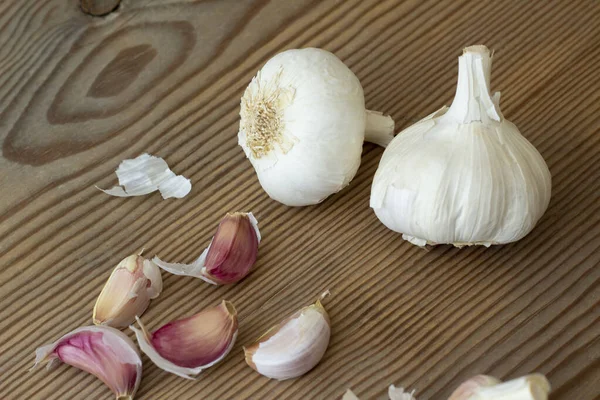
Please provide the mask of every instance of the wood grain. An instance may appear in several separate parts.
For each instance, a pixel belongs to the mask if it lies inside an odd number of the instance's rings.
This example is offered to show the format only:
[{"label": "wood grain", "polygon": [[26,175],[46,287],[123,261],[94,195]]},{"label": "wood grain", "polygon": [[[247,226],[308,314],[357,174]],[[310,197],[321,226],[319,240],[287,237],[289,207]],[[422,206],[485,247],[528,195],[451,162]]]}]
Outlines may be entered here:
[{"label": "wood grain", "polygon": [[[363,399],[381,399],[390,383],[417,389],[419,400],[443,399],[465,378],[482,372],[508,379],[534,371],[546,374],[554,387],[552,399],[600,400],[600,45],[600,2],[590,0],[568,1],[300,0],[243,1],[123,0],[117,10],[102,19],[84,14],[75,0],[7,0],[0,3],[0,270],[0,399],[110,399],[110,391],[96,378],[64,365],[52,371],[29,372],[35,348],[91,321],[91,308],[110,271],[120,259],[142,248],[167,260],[192,261],[207,244],[222,216],[229,211],[253,211],[259,220],[264,239],[256,268],[248,278],[234,286],[212,287],[200,281],[164,274],[165,290],[143,317],[152,328],[227,298],[240,312],[240,336],[227,360],[206,371],[197,381],[187,381],[159,370],[145,357],[140,399],[338,399],[349,386]],[[357,75],[364,86],[368,108],[391,113],[401,129],[451,101],[456,80],[457,56],[465,45],[484,43],[495,50],[492,86],[502,92],[502,111],[543,154],[553,175],[553,195],[549,209],[537,228],[522,241],[502,247],[457,249],[441,246],[425,251],[410,245],[380,224],[368,205],[370,186],[382,149],[366,144],[360,170],[350,186],[316,207],[287,208],[268,199],[236,141],[239,99],[247,83],[264,62],[283,49],[313,46],[334,51]],[[283,317],[310,302],[328,288],[332,294],[326,305],[333,323],[332,341],[321,365],[301,379],[275,383],[259,376],[244,364],[241,348]],[[108,197],[93,187],[111,187],[118,162],[145,152],[163,156],[175,172],[191,178],[194,188],[186,199],[162,201],[159,195],[122,199]]]}]

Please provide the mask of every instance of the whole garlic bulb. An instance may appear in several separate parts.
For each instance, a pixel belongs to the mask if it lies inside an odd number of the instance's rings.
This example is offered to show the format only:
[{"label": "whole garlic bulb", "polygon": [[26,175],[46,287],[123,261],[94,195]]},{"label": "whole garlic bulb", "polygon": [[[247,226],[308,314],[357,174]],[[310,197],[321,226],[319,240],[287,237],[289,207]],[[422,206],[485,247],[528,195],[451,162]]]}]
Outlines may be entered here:
[{"label": "whole garlic bulb", "polygon": [[403,238],[417,245],[449,243],[457,246],[502,244],[517,241],[529,233],[548,207],[551,193],[551,175],[546,163],[535,147],[522,136],[516,126],[504,118],[499,109],[499,93],[490,96],[491,55],[486,46],[472,46],[465,49],[459,60],[459,78],[455,97],[452,106],[443,108],[399,133],[384,152],[373,182],[370,203],[378,218],[389,228],[403,234]]},{"label": "whole garlic bulb", "polygon": [[238,142],[256,170],[261,185],[271,198],[289,206],[299,206],[315,204],[348,185],[360,165],[362,145],[365,139],[384,146],[393,138],[394,121],[388,116],[365,110],[363,90],[358,79],[346,65],[333,54],[322,49],[308,48],[284,51],[271,58],[257,74],[247,88],[241,100],[240,123]]}]

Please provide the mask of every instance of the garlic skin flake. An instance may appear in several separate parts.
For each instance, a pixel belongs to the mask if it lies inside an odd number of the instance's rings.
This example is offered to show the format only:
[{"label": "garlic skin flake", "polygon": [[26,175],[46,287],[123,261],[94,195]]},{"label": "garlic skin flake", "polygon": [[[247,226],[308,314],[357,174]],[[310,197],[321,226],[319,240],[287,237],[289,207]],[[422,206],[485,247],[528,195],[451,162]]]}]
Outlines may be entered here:
[{"label": "garlic skin flake", "polygon": [[249,273],[256,260],[261,237],[258,227],[258,222],[252,213],[229,213],[222,219],[210,244],[203,252],[197,260],[190,264],[174,263],[167,263],[154,256],[153,262],[161,268],[173,274],[196,277],[204,280],[209,283],[217,285],[222,284],[230,284],[240,281]]},{"label": "garlic skin flake", "polygon": [[138,388],[142,374],[142,361],[135,345],[125,334],[115,329],[105,326],[89,326],[77,329],[65,335],[53,343],[41,347],[36,350],[36,358],[34,368],[41,363],[47,363],[47,369],[51,368],[60,362],[68,364],[94,375],[105,383],[115,395],[117,400],[132,400]]},{"label": "garlic skin flake", "polygon": [[502,382],[492,377],[481,375],[477,376],[466,381],[457,388],[451,395],[448,400],[502,400],[506,399],[517,400],[547,400],[551,389],[550,384],[544,375],[538,374],[533,374],[504,382]]},{"label": "garlic skin flake", "polygon": [[499,105],[499,94],[490,95],[491,55],[485,46],[466,47],[459,61],[459,75],[456,95],[451,106],[443,108],[399,133],[385,150],[372,185],[370,204],[378,218],[390,229],[403,234],[403,238],[417,245],[452,244],[456,246],[504,244],[519,240],[530,232],[547,209],[551,193],[551,175],[546,163],[534,146],[523,137],[515,125],[503,117]]},{"label": "garlic skin flake", "polygon": [[170,170],[166,162],[161,158],[144,153],[136,158],[122,161],[116,171],[120,186],[116,186],[106,190],[97,188],[107,194],[118,197],[124,197],[139,196],[151,193],[157,190],[161,193],[163,199],[185,197],[191,190],[191,184],[190,180],[180,175],[177,175]]},{"label": "garlic skin flake", "polygon": [[394,385],[390,385],[388,389],[388,396],[390,400],[417,400],[414,396],[415,390],[414,390],[410,393],[406,392],[403,387],[395,387]]},{"label": "garlic skin flake", "polygon": [[[414,396],[414,390],[410,393],[406,392],[403,387],[397,387],[391,384],[388,389],[388,394],[389,400],[417,400]],[[353,390],[348,389],[342,398],[342,400],[361,400],[351,391]]]},{"label": "garlic skin flake", "polygon": [[95,325],[106,325],[118,328],[126,327],[135,321],[136,316],[141,316],[147,308],[151,299],[158,297],[162,290],[162,278],[159,268],[152,262],[139,255],[132,255],[124,259],[115,267],[100,294],[93,309],[93,321]]},{"label": "garlic skin flake", "polygon": [[362,86],[352,71],[332,53],[321,49],[307,48],[288,50],[278,54],[269,60],[252,80],[241,99],[240,124],[238,142],[255,169],[262,187],[272,199],[289,206],[302,206],[316,204],[348,185],[354,176],[361,162],[362,144],[366,140],[385,146],[393,137],[394,123],[391,118],[376,112],[366,111]]},{"label": "garlic skin flake", "polygon": [[326,351],[330,338],[331,333],[329,316],[319,301],[314,304],[303,308],[268,331],[253,344],[244,348],[245,358],[248,365],[259,373],[269,378],[282,380],[299,377],[312,369],[319,363]]},{"label": "garlic skin flake", "polygon": [[205,369],[219,362],[229,353],[235,342],[238,330],[237,313],[231,302],[223,301],[219,305],[208,308],[193,316],[170,322],[150,333],[138,317],[139,330],[133,326],[129,327],[134,331],[141,350],[161,369],[187,379],[194,379]]}]

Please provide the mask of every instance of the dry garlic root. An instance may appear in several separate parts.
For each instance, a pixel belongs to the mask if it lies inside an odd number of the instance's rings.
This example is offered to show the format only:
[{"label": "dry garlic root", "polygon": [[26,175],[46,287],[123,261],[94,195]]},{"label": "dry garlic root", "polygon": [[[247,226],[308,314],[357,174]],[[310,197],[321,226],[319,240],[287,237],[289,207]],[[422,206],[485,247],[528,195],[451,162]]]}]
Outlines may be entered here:
[{"label": "dry garlic root", "polygon": [[153,262],[161,268],[173,274],[196,277],[214,285],[234,283],[244,278],[250,271],[256,260],[261,237],[258,227],[258,222],[252,213],[227,213],[220,224],[210,244],[195,262],[188,264],[164,262],[155,256]]},{"label": "dry garlic root", "polygon": [[135,316],[141,316],[147,308],[151,300],[157,297],[162,292],[162,278],[159,268],[152,262],[138,254],[130,256],[122,260],[114,269],[99,296],[93,310],[93,322],[97,325],[106,325],[119,328],[126,327],[135,321]]},{"label": "dry garlic root", "polygon": [[240,124],[238,141],[255,169],[261,185],[271,198],[289,206],[300,206],[316,204],[345,187],[353,178],[361,162],[362,145],[365,140],[386,146],[393,137],[394,123],[392,119],[379,113],[365,110],[363,90],[358,79],[350,69],[332,53],[321,49],[309,48],[284,51],[270,59],[252,80],[241,99]]},{"label": "dry garlic root", "polygon": [[108,326],[89,326],[77,329],[65,335],[53,343],[41,347],[36,350],[36,358],[34,367],[41,363],[47,363],[48,369],[61,362],[68,364],[94,375],[105,383],[115,395],[117,400],[132,400],[138,388],[142,374],[142,362],[134,343],[123,333]]},{"label": "dry garlic root", "polygon": [[443,108],[399,133],[385,150],[373,181],[370,204],[379,219],[390,229],[402,233],[404,239],[420,246],[428,244],[452,244],[456,246],[503,244],[519,240],[530,232],[547,209],[551,193],[551,175],[546,163],[534,146],[523,137],[515,125],[503,117],[499,105],[499,93],[492,95],[490,91],[491,55],[486,46],[472,46],[465,49],[459,60],[459,75],[455,99],[451,106]]},{"label": "dry garlic root", "polygon": [[320,362],[328,346],[331,332],[329,317],[319,300],[314,304],[303,308],[269,330],[251,345],[244,348],[246,362],[252,368],[262,375],[273,379],[282,380],[299,377],[312,369]]}]

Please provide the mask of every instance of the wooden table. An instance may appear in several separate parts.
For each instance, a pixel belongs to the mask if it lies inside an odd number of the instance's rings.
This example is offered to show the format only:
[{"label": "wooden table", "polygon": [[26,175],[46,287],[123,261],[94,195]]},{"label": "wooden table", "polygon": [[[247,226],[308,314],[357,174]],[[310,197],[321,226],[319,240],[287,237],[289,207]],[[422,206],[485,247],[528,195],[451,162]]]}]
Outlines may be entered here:
[{"label": "wooden table", "polygon": [[[136,399],[339,399],[349,386],[364,400],[383,398],[390,383],[417,389],[418,399],[444,399],[462,380],[481,372],[508,379],[536,371],[546,374],[554,388],[552,399],[600,399],[600,44],[600,3],[596,1],[365,1],[236,1],[123,0],[118,10],[102,18],[85,15],[74,0],[6,0],[0,3],[0,136],[3,150],[0,160],[0,399],[111,399],[110,391],[95,377],[64,365],[53,371],[28,372],[36,348],[79,326],[90,324],[92,307],[110,271],[122,258],[143,248],[168,260],[192,261],[208,243],[221,217],[228,211],[254,211],[265,236],[254,272],[238,285],[214,287],[195,279],[163,274],[165,290],[142,317],[151,328],[227,299],[237,305],[240,321],[239,340],[227,359],[191,382],[161,371],[144,356],[144,376]],[[495,50],[492,87],[502,91],[502,111],[542,153],[553,175],[552,204],[535,230],[522,241],[504,246],[456,249],[444,245],[426,251],[411,245],[381,224],[369,207],[370,185],[383,149],[365,144],[361,168],[350,186],[315,207],[289,208],[268,199],[237,142],[239,99],[249,81],[265,61],[283,49],[316,46],[333,51],[358,75],[365,89],[367,107],[392,114],[399,130],[451,101],[456,82],[457,58],[464,46],[483,43]],[[332,294],[326,304],[332,319],[332,340],[321,365],[300,379],[278,382],[262,378],[244,363],[242,348],[283,317],[316,299],[327,288]],[[174,171],[192,179],[193,191],[185,199],[164,201],[158,194],[126,199],[109,197],[93,187],[112,187],[118,162],[146,152],[164,157]]]}]

